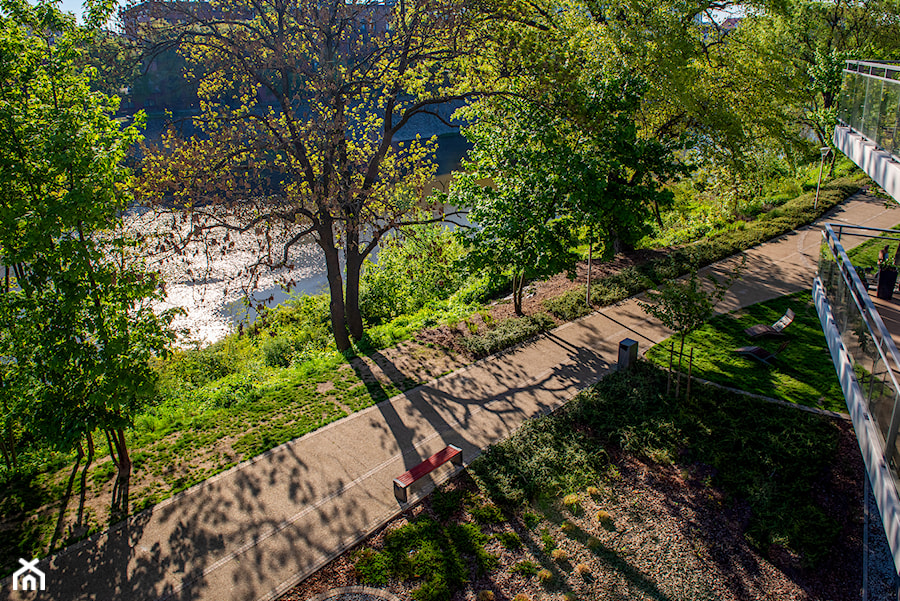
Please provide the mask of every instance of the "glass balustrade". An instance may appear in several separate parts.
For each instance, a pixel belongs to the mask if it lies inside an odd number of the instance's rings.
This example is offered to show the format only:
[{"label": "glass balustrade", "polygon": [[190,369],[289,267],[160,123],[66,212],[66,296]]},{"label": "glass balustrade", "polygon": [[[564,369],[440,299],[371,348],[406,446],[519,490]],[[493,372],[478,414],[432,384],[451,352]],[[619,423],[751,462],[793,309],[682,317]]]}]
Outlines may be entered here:
[{"label": "glass balustrade", "polygon": [[853,363],[854,372],[862,390],[868,411],[875,423],[879,434],[883,455],[893,474],[895,488],[898,484],[898,468],[900,464],[900,447],[897,434],[900,423],[900,354],[890,334],[869,295],[866,284],[850,261],[840,241],[841,236],[851,235],[872,238],[887,236],[886,240],[896,241],[900,232],[893,230],[881,230],[851,226],[825,225],[818,269],[818,274],[844,346]]},{"label": "glass balustrade", "polygon": [[845,70],[838,105],[838,119],[843,125],[848,126],[894,156],[900,162],[900,139],[898,139],[898,126],[900,126],[900,65],[867,61],[848,61]]}]

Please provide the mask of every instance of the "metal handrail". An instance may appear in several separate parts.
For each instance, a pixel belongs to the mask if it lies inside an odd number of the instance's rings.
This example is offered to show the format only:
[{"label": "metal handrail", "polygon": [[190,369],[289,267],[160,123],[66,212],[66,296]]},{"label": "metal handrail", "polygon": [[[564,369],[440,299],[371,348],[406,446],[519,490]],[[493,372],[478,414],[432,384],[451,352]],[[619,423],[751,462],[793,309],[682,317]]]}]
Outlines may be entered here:
[{"label": "metal handrail", "polygon": [[[842,265],[851,267],[848,269],[841,268],[842,274],[848,274],[851,281],[847,282],[860,310],[864,316],[869,316],[875,324],[880,336],[876,338],[873,331],[873,338],[879,339],[884,340],[896,367],[895,371],[900,372],[900,354],[889,332],[886,327],[859,276],[840,242],[834,235],[832,224],[825,224],[823,233],[826,238],[835,237],[829,245]],[[900,393],[900,386],[893,377],[896,389]],[[855,227],[855,226],[838,226],[842,228]],[[888,230],[896,233],[900,233],[896,230]]]},{"label": "metal handrail", "polygon": [[[861,67],[867,67],[870,71],[874,68],[894,72],[900,74],[900,62],[896,61],[849,60],[847,60],[844,70],[868,75],[870,72],[863,72],[858,69]],[[854,68],[851,68],[851,64]]]},{"label": "metal handrail", "polygon": [[[889,229],[852,225],[847,225],[832,223],[828,223],[827,226],[837,230],[837,239],[840,241],[844,228],[873,231],[892,234],[900,236],[900,229]],[[848,235],[869,238],[883,238],[883,236],[860,234],[848,232]]]},{"label": "metal handrail", "polygon": [[[851,296],[870,333],[893,386],[895,399],[886,439],[884,452],[885,460],[890,463],[889,449],[893,446],[900,426],[900,411],[898,411],[898,399],[900,399],[900,385],[895,374],[900,373],[900,354],[870,297],[857,272],[840,242],[835,235],[832,224],[824,224],[823,236],[838,264],[841,275],[851,292]],[[856,227],[837,225],[842,229]],[[876,228],[865,228],[860,225],[860,229],[878,229]],[[888,355],[894,361],[888,362]]]}]

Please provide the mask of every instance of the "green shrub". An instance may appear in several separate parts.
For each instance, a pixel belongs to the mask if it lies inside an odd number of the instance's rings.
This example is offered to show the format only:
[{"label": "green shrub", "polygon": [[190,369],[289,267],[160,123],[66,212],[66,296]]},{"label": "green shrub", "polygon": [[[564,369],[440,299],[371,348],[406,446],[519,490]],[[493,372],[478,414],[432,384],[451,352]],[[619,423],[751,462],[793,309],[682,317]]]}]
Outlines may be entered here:
[{"label": "green shrub", "polygon": [[483,524],[495,524],[504,522],[505,518],[500,508],[493,504],[488,503],[470,508],[470,512],[476,521]]},{"label": "green shrub", "polygon": [[555,540],[546,528],[541,530],[540,535],[543,550],[547,553],[551,553],[555,549],[557,545]]},{"label": "green shrub", "polygon": [[325,294],[317,295],[297,295],[275,307],[264,309],[258,317],[254,325],[257,330],[268,330],[291,339],[295,346],[299,347],[311,342],[315,342],[323,348],[330,342],[331,332],[331,325],[329,309],[330,301],[329,295]]},{"label": "green shrub", "polygon": [[529,530],[533,530],[541,521],[541,516],[533,512],[525,511],[522,515],[523,521]]},{"label": "green shrub", "polygon": [[470,354],[477,358],[483,357],[528,339],[540,332],[552,328],[555,324],[551,318],[545,314],[535,314],[537,315],[506,319],[498,323],[496,327],[483,334],[463,338],[462,344]]},{"label": "green shrub", "polygon": [[384,549],[380,552],[360,551],[354,559],[356,570],[362,581],[370,584],[383,585],[391,578],[418,582],[419,586],[412,591],[412,598],[418,601],[449,601],[453,593],[461,589],[470,578],[468,556],[474,558],[474,567],[478,576],[497,566],[497,558],[488,553],[483,547],[488,537],[474,524],[450,524],[443,526],[428,517],[421,517],[385,535]]},{"label": "green shrub", "polygon": [[273,367],[279,367],[284,368],[290,366],[293,352],[293,347],[290,341],[280,337],[276,337],[263,341],[260,345],[260,349],[266,365]]},{"label": "green shrub", "polygon": [[519,574],[525,577],[532,577],[536,575],[539,569],[537,564],[535,562],[528,560],[524,560],[517,563],[510,570],[512,573]]},{"label": "green shrub", "polygon": [[433,492],[430,498],[431,506],[441,521],[445,521],[462,508],[463,499],[466,495],[466,491],[462,489],[457,489],[450,491],[445,491],[438,489]]},{"label": "green shrub", "polygon": [[503,546],[510,551],[514,551],[522,548],[523,544],[518,534],[514,532],[502,532],[497,535],[498,539]]},{"label": "green shrub", "polygon": [[467,278],[462,285],[450,298],[454,302],[466,305],[478,303],[482,303],[490,299],[498,296],[509,290],[510,286],[509,278],[489,272],[485,272],[478,274],[472,275]]},{"label": "green shrub", "polygon": [[613,282],[600,281],[592,286],[591,293],[591,300],[592,304],[600,306],[607,306],[628,298],[629,294],[627,289]]},{"label": "green shrub", "polygon": [[375,552],[373,549],[365,548],[355,554],[353,558],[355,569],[362,583],[378,586],[387,585],[390,573],[389,559],[386,554]]},{"label": "green shrub", "polygon": [[165,369],[169,378],[198,387],[233,373],[237,367],[235,357],[226,350],[224,343],[218,343],[202,349],[176,351],[166,364]]},{"label": "green shrub", "polygon": [[464,251],[453,233],[436,223],[413,226],[382,239],[379,245],[378,263],[366,260],[360,282],[360,308],[366,320],[377,325],[401,315],[414,313],[431,302],[448,298],[461,287],[464,275],[457,264]]},{"label": "green shrub", "polygon": [[586,291],[584,287],[580,287],[566,292],[560,296],[544,300],[542,304],[545,309],[562,320],[569,321],[573,320],[588,314],[592,311],[592,307],[588,306],[585,299]]},{"label": "green shrub", "polygon": [[457,554],[462,553],[475,557],[476,574],[480,577],[498,565],[498,558],[492,555],[485,550],[484,546],[489,538],[475,524],[467,523],[460,524],[453,523],[446,525],[446,532]]}]

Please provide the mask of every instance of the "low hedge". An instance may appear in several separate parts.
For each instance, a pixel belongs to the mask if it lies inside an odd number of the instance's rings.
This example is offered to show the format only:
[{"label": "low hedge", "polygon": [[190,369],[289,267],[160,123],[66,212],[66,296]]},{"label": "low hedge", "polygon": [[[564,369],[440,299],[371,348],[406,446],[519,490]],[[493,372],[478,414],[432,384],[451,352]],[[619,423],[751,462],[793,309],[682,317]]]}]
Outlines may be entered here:
[{"label": "low hedge", "polygon": [[567,321],[574,320],[591,312],[591,308],[587,306],[585,299],[586,290],[584,286],[580,286],[575,289],[566,292],[559,296],[547,299],[542,302],[542,306],[552,314],[561,319]]},{"label": "low hedge", "polygon": [[[818,205],[814,211],[815,192],[805,193],[762,215],[755,221],[738,223],[734,229],[705,238],[672,251],[662,258],[649,261],[639,266],[625,268],[617,273],[600,278],[592,284],[591,295],[592,303],[599,306],[609,305],[654,287],[662,282],[686,274],[693,268],[708,265],[790,232],[811,222],[859,190],[860,175],[836,179],[821,187]],[[558,300],[547,301],[546,307],[565,306],[564,295]]]},{"label": "low hedge", "polygon": [[538,333],[551,328],[556,324],[547,314],[539,313],[534,315],[517,318],[510,318],[499,322],[497,326],[485,333],[463,338],[461,343],[471,355],[477,358],[481,358],[530,338]]}]

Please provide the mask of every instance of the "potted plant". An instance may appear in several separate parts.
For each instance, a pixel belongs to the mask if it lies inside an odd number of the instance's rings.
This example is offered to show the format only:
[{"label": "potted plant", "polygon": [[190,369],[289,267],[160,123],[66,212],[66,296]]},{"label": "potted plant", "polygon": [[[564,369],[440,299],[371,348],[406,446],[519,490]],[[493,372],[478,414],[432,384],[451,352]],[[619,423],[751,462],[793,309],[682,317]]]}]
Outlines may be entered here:
[{"label": "potted plant", "polygon": [[879,253],[879,264],[878,284],[876,294],[879,299],[888,300],[892,300],[893,291],[897,281],[898,272],[897,267],[897,263],[900,258],[900,246],[898,246],[898,250],[894,257],[893,263],[889,263],[890,249],[887,244]]}]

